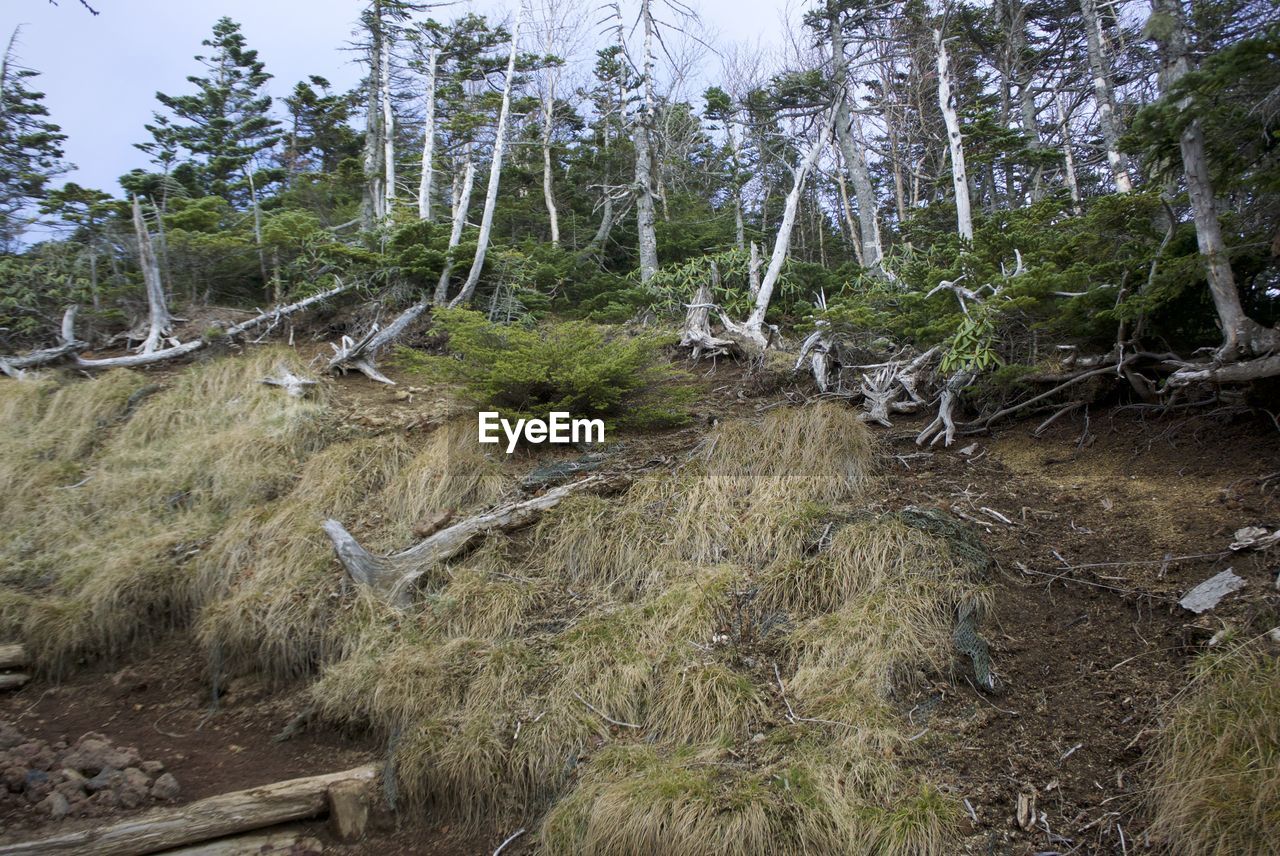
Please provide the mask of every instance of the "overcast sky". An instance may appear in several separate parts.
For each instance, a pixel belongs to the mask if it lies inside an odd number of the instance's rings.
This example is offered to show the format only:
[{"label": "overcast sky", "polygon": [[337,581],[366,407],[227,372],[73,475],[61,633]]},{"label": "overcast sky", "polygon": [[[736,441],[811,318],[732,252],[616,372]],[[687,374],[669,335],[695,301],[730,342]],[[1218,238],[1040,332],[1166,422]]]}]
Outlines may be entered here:
[{"label": "overcast sky", "polygon": [[[143,125],[151,120],[157,90],[179,95],[192,89],[185,77],[203,71],[193,59],[219,16],[227,15],[241,24],[247,41],[274,76],[269,90],[280,98],[308,74],[321,74],[342,89],[355,85],[361,76],[352,52],[343,49],[350,39],[363,0],[89,0],[101,14],[93,16],[75,0],[59,0],[57,7],[44,0],[0,0],[0,31],[6,35],[22,24],[17,53],[23,64],[42,73],[33,85],[44,93],[52,118],[67,133],[66,158],[79,168],[65,179],[118,194],[117,178],[135,167],[146,167],[147,157],[132,146],[147,139]],[[707,24],[727,40],[754,42],[760,38],[773,42],[785,0],[692,0]],[[517,1],[487,0],[474,4],[477,11],[514,9]],[[438,11],[438,18],[453,17],[461,8],[455,5]],[[594,16],[583,25],[595,30]]]}]

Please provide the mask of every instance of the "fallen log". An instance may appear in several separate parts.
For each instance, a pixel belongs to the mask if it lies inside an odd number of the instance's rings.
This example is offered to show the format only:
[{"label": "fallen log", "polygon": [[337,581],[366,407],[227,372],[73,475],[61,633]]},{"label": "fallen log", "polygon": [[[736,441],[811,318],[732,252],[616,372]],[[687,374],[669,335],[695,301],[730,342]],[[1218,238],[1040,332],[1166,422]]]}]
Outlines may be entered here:
[{"label": "fallen log", "polygon": [[316,817],[330,810],[330,790],[344,788],[354,781],[370,788],[381,770],[377,765],[366,765],[346,771],[286,781],[212,797],[176,807],[157,809],[115,823],[82,830],[59,833],[39,839],[0,845],[0,856],[42,856],[46,854],[93,854],[97,856],[142,856],[293,821]]},{"label": "fallen log", "polygon": [[389,385],[396,385],[394,381],[382,374],[376,367],[375,358],[380,350],[393,343],[431,306],[430,300],[423,299],[405,310],[385,328],[374,327],[367,335],[357,342],[344,335],[340,345],[331,345],[336,353],[327,366],[330,371],[345,373],[349,369],[360,371],[372,380]]},{"label": "fallen log", "polygon": [[554,488],[539,496],[506,504],[438,531],[407,550],[385,557],[376,556],[361,546],[339,521],[330,518],[323,525],[340,562],[353,580],[397,606],[407,606],[411,599],[414,583],[437,564],[461,552],[474,540],[492,532],[513,530],[524,526],[571,495],[589,490],[598,490],[620,481],[597,474],[572,483]]},{"label": "fallen log", "polygon": [[[77,367],[91,370],[98,369],[139,367],[166,361],[189,355],[205,347],[216,338],[198,339],[160,350],[118,357],[87,359],[77,355],[74,362]],[[353,284],[340,284],[336,287],[288,305],[265,312],[229,328],[221,334],[220,339],[231,340],[268,321],[276,321],[351,289]]]},{"label": "fallen log", "polygon": [[89,343],[76,339],[74,332],[74,322],[79,309],[79,305],[72,305],[64,312],[59,339],[61,343],[54,347],[34,351],[24,355],[0,357],[0,372],[16,379],[22,376],[23,370],[58,361],[67,356],[87,349]]},{"label": "fallen log", "polygon": [[6,644],[0,645],[0,669],[9,669],[21,667],[28,664],[28,660],[25,645],[19,644]]},{"label": "fallen log", "polygon": [[0,691],[6,690],[17,689],[23,686],[30,680],[29,675],[17,672],[13,673],[0,674]]},{"label": "fallen log", "polygon": [[164,856],[268,856],[273,853],[282,856],[294,856],[298,854],[318,854],[324,851],[324,843],[300,830],[283,830],[263,833],[256,833],[219,840],[168,851]]}]

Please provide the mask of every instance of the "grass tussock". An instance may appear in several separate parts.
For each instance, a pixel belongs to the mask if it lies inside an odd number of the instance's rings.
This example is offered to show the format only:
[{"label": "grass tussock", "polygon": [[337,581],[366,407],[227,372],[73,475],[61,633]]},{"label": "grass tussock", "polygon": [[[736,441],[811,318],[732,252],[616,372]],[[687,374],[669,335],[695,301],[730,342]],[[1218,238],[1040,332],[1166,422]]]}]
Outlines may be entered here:
[{"label": "grass tussock", "polygon": [[268,352],[193,366],[157,387],[125,371],[69,387],[46,382],[0,385],[0,483],[26,500],[0,509],[15,536],[0,546],[0,625],[29,643],[46,669],[62,669],[81,656],[117,653],[149,633],[193,622],[217,669],[249,668],[282,679],[322,670],[313,692],[325,716],[371,729],[387,738],[402,800],[471,827],[541,818],[537,835],[551,853],[936,853],[944,851],[955,807],[909,775],[900,762],[913,751],[893,705],[893,695],[925,674],[948,671],[956,615],[983,605],[983,588],[970,545],[940,522],[860,511],[873,470],[870,435],[849,409],[832,403],[771,411],[760,419],[721,424],[684,466],[644,476],[619,497],[573,497],[522,536],[491,535],[477,548],[424,574],[415,608],[399,612],[349,587],[318,524],[337,516],[375,553],[401,549],[441,520],[491,506],[510,493],[510,475],[476,449],[468,422],[449,423],[425,438],[356,436],[329,423],[324,398],[295,400],[257,382],[287,355]]},{"label": "grass tussock", "polygon": [[1167,724],[1159,736],[1150,778],[1153,819],[1151,831],[1164,839],[1172,852],[1194,856],[1229,853],[1250,856],[1273,854],[1280,839],[1280,658],[1254,642],[1207,653],[1199,661],[1191,687],[1169,707]]},{"label": "grass tussock", "polygon": [[719,425],[693,460],[675,471],[648,475],[619,497],[575,497],[551,511],[526,538],[493,537],[475,552],[429,574],[419,610],[366,628],[356,651],[324,672],[314,691],[328,717],[370,725],[390,738],[401,798],[465,825],[514,822],[545,811],[539,834],[542,848],[557,853],[724,852],[942,853],[955,817],[951,801],[908,776],[900,761],[911,753],[892,696],[925,673],[946,673],[953,663],[952,634],[961,605],[982,607],[981,569],[946,535],[898,515],[869,516],[857,508],[871,477],[871,445],[864,428],[844,407],[825,405],[772,412],[758,421]]},{"label": "grass tussock", "polygon": [[268,503],[288,489],[301,462],[325,443],[322,399],[295,400],[259,383],[280,362],[294,359],[286,352],[262,351],[249,357],[200,363],[161,385],[130,372],[113,372],[95,380],[60,384],[53,381],[4,385],[0,394],[5,437],[0,477],[10,489],[0,515],[13,536],[0,547],[0,619],[6,633],[26,640],[40,666],[58,673],[82,656],[115,655],[140,638],[186,623],[203,600],[193,561],[227,521],[240,512]]}]

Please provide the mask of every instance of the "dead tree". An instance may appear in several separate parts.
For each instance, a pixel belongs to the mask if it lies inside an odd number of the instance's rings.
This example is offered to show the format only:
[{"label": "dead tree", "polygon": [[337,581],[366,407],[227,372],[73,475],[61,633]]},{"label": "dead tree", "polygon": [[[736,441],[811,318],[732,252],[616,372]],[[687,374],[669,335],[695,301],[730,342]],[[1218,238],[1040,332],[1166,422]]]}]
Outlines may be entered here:
[{"label": "dead tree", "polygon": [[149,323],[148,332],[141,348],[142,354],[150,354],[155,351],[162,339],[172,334],[173,319],[168,309],[159,266],[153,248],[150,236],[136,194],[132,198],[132,217],[139,247],[139,263],[142,270],[148,300],[149,314]]},{"label": "dead tree", "polygon": [[476,252],[468,277],[459,293],[449,305],[454,308],[470,301],[478,284],[487,252],[498,194],[512,90],[514,83],[517,52],[522,18],[518,17],[512,35],[511,44],[491,160],[491,165],[484,208],[480,225]]},{"label": "dead tree", "polygon": [[509,503],[444,528],[404,551],[385,557],[376,556],[361,546],[339,521],[331,519],[324,523],[324,528],[343,567],[355,582],[396,606],[405,607],[412,601],[414,583],[440,563],[461,552],[477,539],[492,532],[507,531],[525,526],[569,496],[587,491],[603,489],[619,482],[603,475],[591,475],[579,481],[553,488],[540,496]]}]

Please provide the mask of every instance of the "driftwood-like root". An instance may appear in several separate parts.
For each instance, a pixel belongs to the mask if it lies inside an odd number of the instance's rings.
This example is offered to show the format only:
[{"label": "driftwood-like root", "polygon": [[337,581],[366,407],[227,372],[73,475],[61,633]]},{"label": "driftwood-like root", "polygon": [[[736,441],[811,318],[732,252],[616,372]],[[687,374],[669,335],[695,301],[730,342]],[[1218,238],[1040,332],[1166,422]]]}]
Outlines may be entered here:
[{"label": "driftwood-like root", "polygon": [[554,488],[539,496],[507,504],[441,529],[407,550],[385,557],[376,556],[361,545],[339,521],[331,519],[322,524],[343,567],[354,581],[396,606],[404,607],[411,603],[415,582],[441,562],[463,551],[476,539],[492,532],[513,530],[525,526],[570,495],[589,490],[599,490],[619,481],[598,474]]}]

